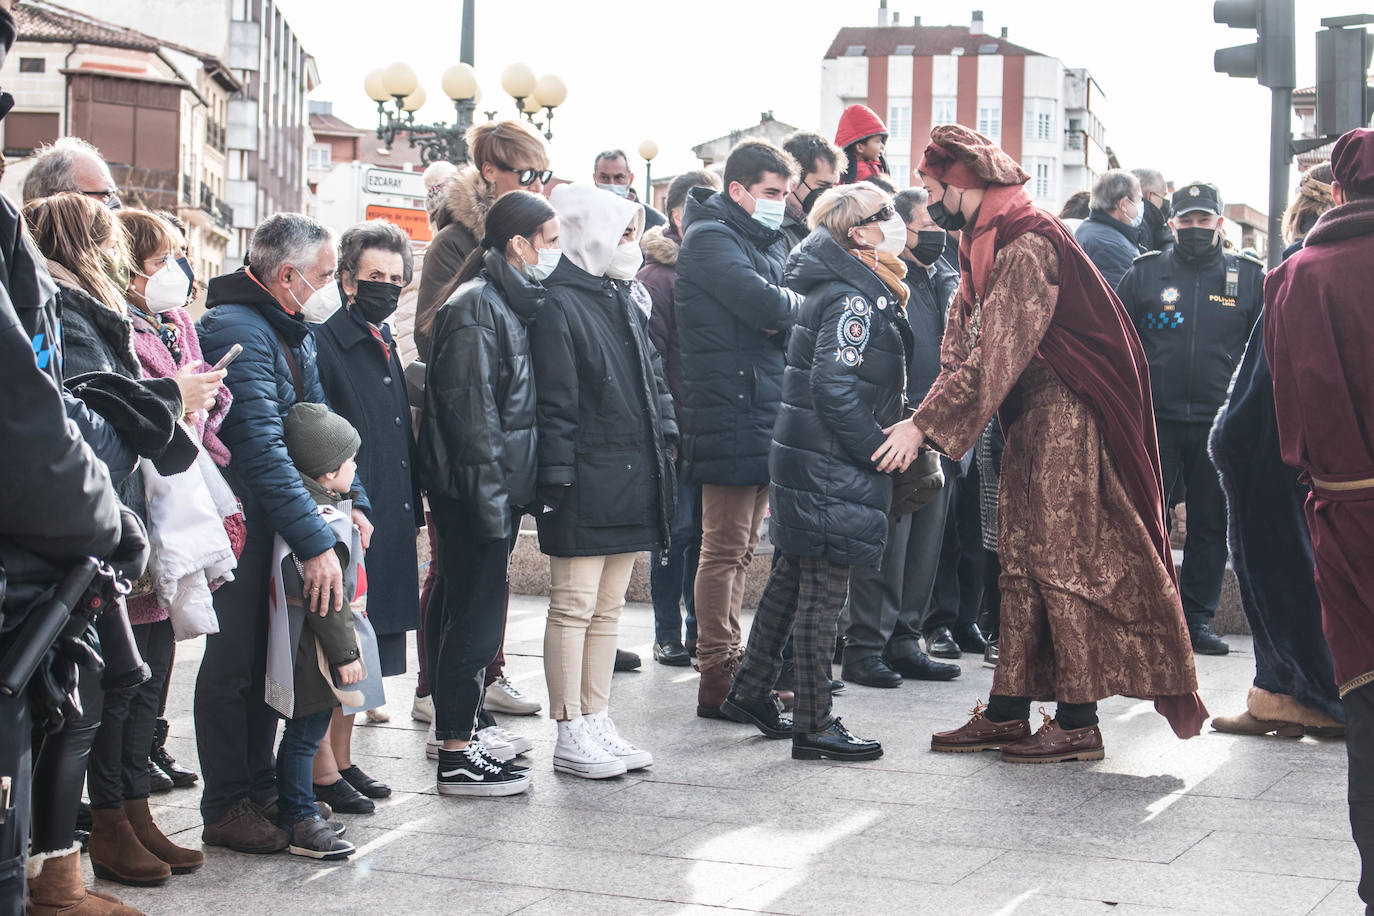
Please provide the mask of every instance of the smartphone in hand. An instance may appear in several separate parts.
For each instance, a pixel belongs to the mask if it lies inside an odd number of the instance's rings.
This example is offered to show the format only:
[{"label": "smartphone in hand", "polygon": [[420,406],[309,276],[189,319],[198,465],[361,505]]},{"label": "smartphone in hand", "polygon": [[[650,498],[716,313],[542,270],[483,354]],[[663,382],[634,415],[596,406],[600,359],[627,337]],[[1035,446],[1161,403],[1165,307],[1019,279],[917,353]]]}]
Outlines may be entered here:
[{"label": "smartphone in hand", "polygon": [[224,369],[236,359],[243,352],[243,347],[239,344],[234,344],[224,355],[209,371],[218,371]]}]

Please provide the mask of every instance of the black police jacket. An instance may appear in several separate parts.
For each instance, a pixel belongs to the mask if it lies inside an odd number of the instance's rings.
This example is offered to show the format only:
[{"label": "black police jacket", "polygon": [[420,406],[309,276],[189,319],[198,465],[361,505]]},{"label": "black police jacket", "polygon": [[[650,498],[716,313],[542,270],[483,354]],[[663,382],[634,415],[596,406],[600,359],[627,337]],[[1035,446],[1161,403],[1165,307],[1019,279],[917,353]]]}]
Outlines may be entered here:
[{"label": "black police jacket", "polygon": [[674,294],[683,374],[683,455],[688,476],[696,483],[734,486],[767,485],[769,445],[779,405],[786,339],[801,298],[782,284],[787,248],[781,232],[768,230],[723,193],[697,187],[689,194],[683,216],[684,237],[677,259]]},{"label": "black police jacket", "polygon": [[892,476],[878,471],[870,458],[886,439],[883,429],[903,418],[907,358],[899,302],[874,272],[842,248],[824,228],[815,230],[790,257],[786,283],[806,296],[788,347],[782,390],[783,403],[774,430],[769,463],[772,485],[770,538],[782,552],[801,557],[822,557],[838,565],[878,566],[884,551],[892,493]]},{"label": "black police jacket", "polygon": [[1174,246],[1163,252],[1149,252],[1136,259],[1117,290],[1136,327],[1148,359],[1156,420],[1212,423],[1226,398],[1231,378],[1262,309],[1264,269],[1258,261],[1217,249],[1200,261],[1189,261]]},{"label": "black police jacket", "polygon": [[529,331],[544,304],[545,288],[520,277],[497,249],[486,253],[480,275],[463,284],[438,311],[434,320],[418,446],[420,475],[425,489],[464,505],[478,541],[509,540],[518,513],[534,504],[537,477],[536,394]]}]

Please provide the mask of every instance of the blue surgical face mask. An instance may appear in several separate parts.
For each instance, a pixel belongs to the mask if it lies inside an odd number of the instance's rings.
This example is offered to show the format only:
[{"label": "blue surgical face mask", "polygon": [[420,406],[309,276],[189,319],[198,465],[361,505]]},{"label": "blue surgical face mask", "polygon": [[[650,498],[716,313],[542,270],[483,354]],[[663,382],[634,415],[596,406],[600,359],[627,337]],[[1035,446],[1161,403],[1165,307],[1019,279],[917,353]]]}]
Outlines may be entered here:
[{"label": "blue surgical face mask", "polygon": [[744,192],[756,203],[752,218],[757,221],[771,231],[777,231],[780,227],[785,215],[785,202],[781,200],[761,199],[755,198],[748,191]]},{"label": "blue surgical face mask", "polygon": [[1131,224],[1132,228],[1137,228],[1141,226],[1143,222],[1145,210],[1143,197],[1142,200],[1132,202],[1136,209],[1135,215],[1132,219]]},{"label": "blue surgical face mask", "polygon": [[534,264],[526,264],[524,268],[525,276],[532,281],[542,283],[556,268],[561,261],[562,255],[561,249],[553,248],[537,249],[538,262]]},{"label": "blue surgical face mask", "polygon": [[609,191],[622,198],[627,198],[629,190],[629,185],[595,183],[597,187],[603,190]]}]

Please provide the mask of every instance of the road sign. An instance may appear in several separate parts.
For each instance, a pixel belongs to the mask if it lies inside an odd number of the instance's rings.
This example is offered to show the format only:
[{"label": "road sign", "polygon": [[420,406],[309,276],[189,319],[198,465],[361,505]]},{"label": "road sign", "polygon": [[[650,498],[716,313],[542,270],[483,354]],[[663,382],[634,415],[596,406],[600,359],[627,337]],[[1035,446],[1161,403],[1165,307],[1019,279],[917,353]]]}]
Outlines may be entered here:
[{"label": "road sign", "polygon": [[365,211],[364,218],[368,220],[381,219],[394,224],[404,232],[410,240],[428,242],[433,238],[426,210],[376,205],[367,205]]}]

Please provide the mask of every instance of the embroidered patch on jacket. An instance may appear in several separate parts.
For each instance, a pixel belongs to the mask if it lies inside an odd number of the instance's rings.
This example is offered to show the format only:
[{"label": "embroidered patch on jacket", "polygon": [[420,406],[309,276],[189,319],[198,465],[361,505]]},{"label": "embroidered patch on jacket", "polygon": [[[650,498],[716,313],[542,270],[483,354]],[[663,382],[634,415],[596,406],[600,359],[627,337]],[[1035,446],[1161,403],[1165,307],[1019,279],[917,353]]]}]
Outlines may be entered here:
[{"label": "embroidered patch on jacket", "polygon": [[871,309],[867,302],[860,297],[855,296],[845,299],[845,307],[837,325],[836,333],[838,344],[835,359],[851,369],[863,363],[863,354],[870,337]]},{"label": "embroidered patch on jacket", "polygon": [[1171,308],[1176,305],[1180,298],[1180,291],[1175,287],[1168,287],[1162,291],[1160,298],[1162,303]]}]

